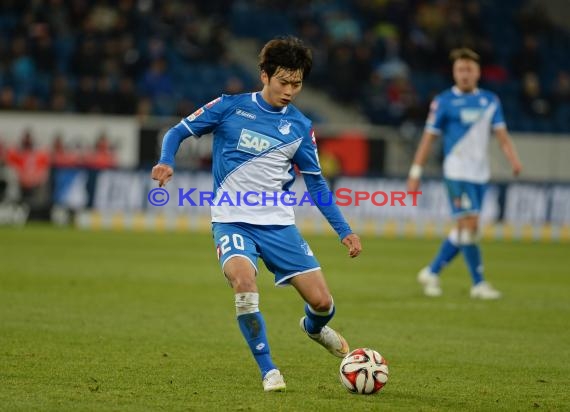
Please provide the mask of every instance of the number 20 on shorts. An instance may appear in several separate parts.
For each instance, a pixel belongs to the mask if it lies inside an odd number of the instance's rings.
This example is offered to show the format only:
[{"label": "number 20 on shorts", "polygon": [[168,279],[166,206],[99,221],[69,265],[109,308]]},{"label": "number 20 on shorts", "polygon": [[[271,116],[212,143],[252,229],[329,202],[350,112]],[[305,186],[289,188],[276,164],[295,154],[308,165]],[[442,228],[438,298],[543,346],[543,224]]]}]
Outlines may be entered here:
[{"label": "number 20 on shorts", "polygon": [[238,250],[245,250],[244,240],[241,234],[232,234],[231,237],[227,235],[222,236],[219,240],[219,252],[220,256],[230,251],[232,247]]}]

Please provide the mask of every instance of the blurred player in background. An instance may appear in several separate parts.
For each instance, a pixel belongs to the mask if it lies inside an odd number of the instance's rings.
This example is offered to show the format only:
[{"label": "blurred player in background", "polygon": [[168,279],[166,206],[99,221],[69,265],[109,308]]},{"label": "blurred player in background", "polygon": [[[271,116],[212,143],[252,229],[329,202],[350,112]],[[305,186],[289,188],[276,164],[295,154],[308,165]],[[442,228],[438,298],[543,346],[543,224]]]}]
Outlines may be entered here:
[{"label": "blurred player in background", "polygon": [[[271,358],[264,320],[259,309],[259,296],[256,283],[257,261],[259,256],[275,277],[275,284],[279,286],[291,284],[305,301],[305,316],[301,318],[300,326],[309,337],[322,345],[337,357],[344,357],[349,351],[349,346],[343,337],[327,325],[335,313],[335,306],[319,264],[295,225],[293,208],[279,201],[294,181],[294,164],[301,172],[312,198],[329,199],[330,191],[321,173],[312,123],[291,102],[301,90],[303,82],[310,72],[312,65],[312,53],[299,39],[289,37],[274,39],[265,45],[260,54],[260,76],[264,87],[260,92],[221,96],[196,111],[165,133],[160,161],[152,170],[152,178],[162,186],[172,178],[175,155],[181,142],[191,135],[198,137],[213,131],[214,137],[213,146],[214,206],[226,195],[235,200],[233,205],[227,202],[211,207],[214,239],[222,269],[234,291],[238,325],[261,371],[264,391],[284,390],[286,386],[282,375]],[[326,207],[316,200],[318,207],[349,250],[350,257],[357,257],[361,250],[360,238],[354,234],[334,202]],[[240,205],[235,204],[236,194],[260,193],[264,195],[244,198]]]},{"label": "blurred player in background", "polygon": [[461,251],[469,270],[473,284],[470,292],[471,298],[488,299],[498,299],[502,294],[484,280],[482,259],[478,243],[479,215],[481,210],[483,197],[490,174],[488,147],[491,130],[493,130],[503,152],[511,166],[515,177],[522,171],[521,163],[507,131],[499,98],[491,92],[477,88],[480,75],[479,55],[469,48],[462,48],[453,50],[450,55],[453,65],[454,86],[435,97],[431,105],[426,127],[413,161],[408,180],[408,189],[412,191],[418,190],[423,167],[429,154],[433,142],[440,134],[443,139],[444,161],[443,166],[444,178],[448,191],[453,216],[458,223],[441,246],[440,251],[431,264],[420,271],[418,279],[427,296],[440,296],[442,292],[439,280],[440,271]]}]

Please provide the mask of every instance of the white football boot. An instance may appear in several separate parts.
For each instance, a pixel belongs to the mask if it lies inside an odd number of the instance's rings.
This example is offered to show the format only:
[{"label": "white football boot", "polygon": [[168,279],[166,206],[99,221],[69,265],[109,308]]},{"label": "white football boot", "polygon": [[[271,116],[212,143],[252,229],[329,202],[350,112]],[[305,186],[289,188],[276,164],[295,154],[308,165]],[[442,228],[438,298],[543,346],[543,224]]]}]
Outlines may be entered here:
[{"label": "white football boot", "polygon": [[349,345],[343,336],[328,326],[324,326],[319,334],[309,334],[305,328],[305,317],[302,317],[300,321],[300,327],[307,335],[307,336],[327,349],[333,355],[340,358],[344,358],[349,352]]},{"label": "white football boot", "polygon": [[470,297],[476,299],[489,300],[493,300],[501,298],[501,292],[495,289],[488,283],[484,281],[482,281],[472,287],[470,291]]},{"label": "white football boot", "polygon": [[277,392],[286,390],[286,385],[284,379],[282,375],[278,369],[273,369],[265,374],[262,382],[264,391],[267,392]]},{"label": "white football boot", "polygon": [[423,287],[424,295],[431,297],[438,297],[442,295],[442,290],[440,286],[440,282],[439,276],[431,273],[429,266],[427,266],[418,273],[417,280]]}]

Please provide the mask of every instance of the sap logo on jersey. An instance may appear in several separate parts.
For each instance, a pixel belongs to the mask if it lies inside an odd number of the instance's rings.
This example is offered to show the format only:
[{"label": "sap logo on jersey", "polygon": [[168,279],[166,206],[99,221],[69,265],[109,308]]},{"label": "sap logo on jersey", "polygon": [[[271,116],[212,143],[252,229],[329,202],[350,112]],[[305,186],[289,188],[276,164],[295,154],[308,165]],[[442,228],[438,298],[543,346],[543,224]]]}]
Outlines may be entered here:
[{"label": "sap logo on jersey", "polygon": [[237,149],[246,152],[253,154],[258,154],[262,153],[272,147],[277,145],[281,142],[277,140],[265,135],[246,129],[242,129],[237,147]]},{"label": "sap logo on jersey", "polygon": [[475,122],[482,116],[483,112],[483,110],[478,108],[465,108],[460,110],[460,118],[462,123],[465,124],[470,124]]}]

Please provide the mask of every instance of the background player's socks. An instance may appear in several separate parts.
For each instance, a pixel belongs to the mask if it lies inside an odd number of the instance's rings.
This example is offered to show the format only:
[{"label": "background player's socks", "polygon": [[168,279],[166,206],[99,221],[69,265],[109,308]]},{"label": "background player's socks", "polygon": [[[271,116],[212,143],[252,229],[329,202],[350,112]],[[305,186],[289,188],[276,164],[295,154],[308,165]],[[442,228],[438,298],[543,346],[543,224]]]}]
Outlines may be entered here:
[{"label": "background player's socks", "polygon": [[457,228],[453,228],[450,232],[448,236],[442,243],[438,254],[430,266],[430,270],[431,274],[438,275],[443,268],[453,260],[460,251],[459,242],[459,234]]},{"label": "background player's socks", "polygon": [[310,334],[316,334],[320,333],[321,329],[331,320],[335,313],[335,307],[333,303],[328,311],[324,312],[317,312],[307,304],[305,306],[305,312],[307,316],[305,319],[305,330]]},{"label": "background player's socks", "polygon": [[462,245],[461,248],[463,255],[467,265],[474,284],[475,285],[483,281],[483,269],[481,255],[479,246],[476,244],[470,244],[466,245]]},{"label": "background player's socks", "polygon": [[446,238],[441,245],[440,249],[438,254],[430,266],[430,272],[433,274],[439,274],[443,267],[453,260],[460,250],[460,248],[449,239],[451,238]]}]

